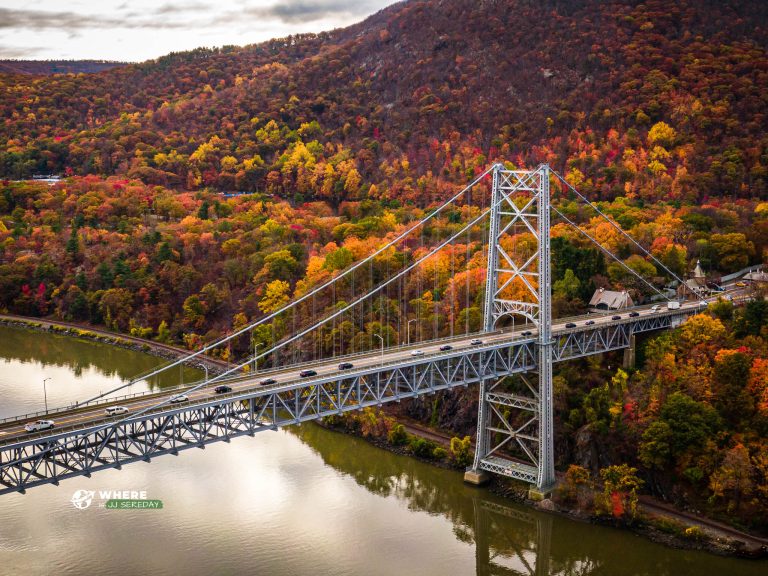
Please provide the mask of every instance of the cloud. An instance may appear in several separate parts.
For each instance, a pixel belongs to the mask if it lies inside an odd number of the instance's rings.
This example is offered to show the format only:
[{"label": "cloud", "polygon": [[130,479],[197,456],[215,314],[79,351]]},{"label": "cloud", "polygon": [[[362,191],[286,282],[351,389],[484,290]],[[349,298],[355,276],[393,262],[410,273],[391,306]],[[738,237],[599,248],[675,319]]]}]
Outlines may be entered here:
[{"label": "cloud", "polygon": [[293,24],[343,16],[355,16],[366,15],[381,8],[390,3],[380,0],[282,0],[272,6],[262,7],[249,7],[244,10],[245,13],[255,17],[275,19],[287,23]]},{"label": "cloud", "polygon": [[55,12],[39,10],[0,8],[0,29],[12,29],[45,30],[54,29],[67,31],[98,28],[152,28],[161,29],[186,27],[184,23],[140,17],[136,14],[126,15],[120,18],[95,15],[89,15],[66,11]]},{"label": "cloud", "polygon": [[0,59],[29,59],[30,57],[43,52],[48,48],[36,46],[25,47],[19,46],[8,46],[0,44]]},{"label": "cloud", "polygon": [[212,5],[200,2],[185,2],[181,4],[177,4],[170,2],[161,6],[154,10],[154,14],[159,15],[174,15],[179,14],[207,12],[211,11],[211,6]]}]

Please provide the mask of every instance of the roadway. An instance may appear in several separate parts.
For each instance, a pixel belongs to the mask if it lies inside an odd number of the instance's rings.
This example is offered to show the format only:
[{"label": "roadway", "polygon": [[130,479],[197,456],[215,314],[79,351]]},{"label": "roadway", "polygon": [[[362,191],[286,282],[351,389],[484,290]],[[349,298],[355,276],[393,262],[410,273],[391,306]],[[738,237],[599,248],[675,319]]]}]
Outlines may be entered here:
[{"label": "roadway", "polygon": [[[414,351],[421,351],[424,357],[446,352],[439,350],[441,346],[450,345],[453,351],[473,349],[478,350],[501,340],[536,338],[537,331],[534,325],[530,324],[510,330],[501,330],[491,333],[473,334],[404,346],[385,348],[384,353],[373,351],[326,360],[321,362],[292,365],[263,371],[246,376],[241,375],[229,380],[215,382],[192,392],[185,392],[194,387],[195,383],[186,386],[145,393],[122,399],[107,399],[89,405],[52,410],[46,415],[15,419],[0,423],[0,444],[18,441],[29,434],[23,429],[26,423],[39,419],[53,419],[56,427],[102,423],[106,420],[105,408],[109,406],[125,406],[130,412],[107,419],[116,421],[130,419],[131,415],[143,409],[156,407],[163,402],[168,409],[180,406],[168,403],[171,396],[186,393],[190,400],[180,405],[191,405],[217,398],[214,387],[224,384],[232,388],[233,393],[264,389],[277,388],[300,381],[309,382],[315,378],[326,377],[336,374],[340,377],[346,377],[358,370],[396,362],[414,360]],[[593,314],[554,320],[552,326],[552,335],[578,329],[592,329],[614,322],[612,316],[619,315],[623,319],[629,318],[629,312],[636,312],[641,316],[680,311],[667,309],[666,305],[656,312],[648,305],[627,310]],[[696,309],[702,307],[700,301],[681,303],[681,310]],[[305,369],[311,369],[317,372],[316,376],[302,378],[299,373]],[[339,365],[342,361],[354,364],[352,369],[340,370]],[[268,378],[276,380],[274,384],[260,386],[259,382]],[[481,339],[482,345],[471,344],[472,339]],[[586,326],[586,321],[593,321],[592,325]],[[575,327],[565,328],[571,322]],[[47,432],[56,432],[55,428]],[[522,336],[529,331],[530,335]]]}]

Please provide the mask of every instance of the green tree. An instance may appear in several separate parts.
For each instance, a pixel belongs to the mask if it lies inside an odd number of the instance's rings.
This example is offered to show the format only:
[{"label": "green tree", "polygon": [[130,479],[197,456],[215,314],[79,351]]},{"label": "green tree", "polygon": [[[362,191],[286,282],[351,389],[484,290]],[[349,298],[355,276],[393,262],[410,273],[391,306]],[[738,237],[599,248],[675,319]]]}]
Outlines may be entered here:
[{"label": "green tree", "polygon": [[566,270],[562,279],[553,283],[553,290],[556,295],[571,299],[579,298],[581,286],[580,280],[570,268]]},{"label": "green tree", "polygon": [[644,465],[649,468],[663,469],[670,464],[676,464],[684,454],[695,453],[703,449],[708,439],[712,438],[721,427],[721,422],[716,410],[707,404],[699,402],[680,392],[674,392],[667,400],[660,411],[658,419],[651,424],[642,435],[642,439],[639,446],[639,458]]}]

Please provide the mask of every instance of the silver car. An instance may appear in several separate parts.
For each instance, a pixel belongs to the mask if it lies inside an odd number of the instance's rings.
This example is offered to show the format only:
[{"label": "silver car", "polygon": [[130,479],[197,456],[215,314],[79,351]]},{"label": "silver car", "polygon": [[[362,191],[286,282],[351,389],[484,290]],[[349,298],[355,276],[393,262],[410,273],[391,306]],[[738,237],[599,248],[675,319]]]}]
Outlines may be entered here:
[{"label": "silver car", "polygon": [[124,406],[110,406],[105,409],[105,413],[109,416],[128,413],[129,409]]}]

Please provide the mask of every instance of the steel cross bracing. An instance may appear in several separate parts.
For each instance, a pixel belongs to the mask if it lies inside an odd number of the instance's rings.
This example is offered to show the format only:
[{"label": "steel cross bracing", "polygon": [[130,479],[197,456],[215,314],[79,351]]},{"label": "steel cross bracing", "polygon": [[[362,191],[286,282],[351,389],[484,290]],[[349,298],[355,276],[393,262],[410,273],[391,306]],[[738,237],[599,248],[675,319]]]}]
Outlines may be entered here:
[{"label": "steel cross bracing", "polygon": [[[503,316],[521,316],[534,322],[538,328],[537,353],[537,386],[526,379],[526,386],[533,396],[532,402],[523,407],[499,402],[499,392],[494,392],[500,383],[481,382],[478,415],[474,471],[484,470],[516,478],[536,485],[540,491],[548,491],[555,483],[552,384],[551,289],[550,253],[550,169],[545,163],[534,170],[508,170],[498,163],[493,170],[493,176],[484,317],[485,331],[492,331]],[[536,240],[537,250],[530,252],[517,253],[515,235],[519,232],[530,235]],[[498,452],[513,444],[528,464],[500,458]],[[531,412],[519,422],[510,422],[505,411],[500,406],[525,410]],[[506,251],[504,244],[514,247]],[[513,290],[514,297],[505,294]]]},{"label": "steel cross bracing", "polygon": [[[497,383],[507,376],[538,370],[539,357],[537,336],[524,338],[517,334],[510,334],[496,341],[472,348],[383,363],[347,373],[268,387],[254,385],[253,389],[241,390],[183,406],[163,406],[157,410],[104,427],[101,423],[58,428],[31,436],[0,440],[0,494],[60,480],[159,456],[261,431],[318,419],[327,416],[475,383]],[[694,310],[684,309],[609,324],[558,331],[552,336],[552,361],[562,361],[628,346],[630,334],[670,327]],[[531,386],[528,395],[506,393],[495,385],[487,387],[483,402],[496,414],[508,409],[519,409],[535,415],[539,402],[535,386]],[[498,449],[482,460],[482,469],[536,483],[537,471],[497,456]],[[493,434],[510,437],[506,442],[527,442],[533,458],[537,430],[532,426],[513,430],[492,420]]]}]

